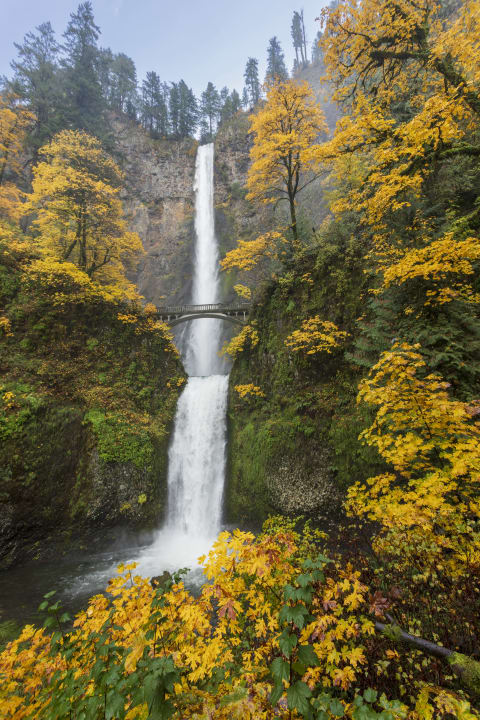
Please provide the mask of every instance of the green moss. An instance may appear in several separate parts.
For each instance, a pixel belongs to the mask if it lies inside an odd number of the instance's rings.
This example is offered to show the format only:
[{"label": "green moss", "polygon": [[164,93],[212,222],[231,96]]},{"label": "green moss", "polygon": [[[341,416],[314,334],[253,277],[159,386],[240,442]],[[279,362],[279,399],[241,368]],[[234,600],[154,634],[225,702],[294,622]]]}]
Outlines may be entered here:
[{"label": "green moss", "polygon": [[457,652],[455,652],[447,658],[449,664],[454,668],[456,673],[461,679],[463,684],[476,696],[480,696],[480,663],[472,658]]},{"label": "green moss", "polygon": [[146,431],[126,422],[120,413],[106,413],[98,409],[91,409],[84,415],[84,421],[90,424],[95,435],[100,458],[105,462],[133,463],[136,467],[151,470],[154,449],[150,434]]},{"label": "green moss", "polygon": [[[0,346],[1,381],[0,387],[0,511],[7,519],[8,534],[17,533],[21,541],[16,545],[14,555],[21,547],[21,542],[33,548],[39,539],[52,532],[68,532],[73,527],[78,530],[91,524],[112,524],[122,521],[143,525],[157,522],[165,505],[168,434],[174,415],[179,389],[177,381],[185,376],[181,365],[165,338],[144,325],[124,324],[117,316],[141,310],[127,304],[99,300],[54,304],[45,290],[22,288],[19,282],[3,283],[5,312],[10,320],[13,334],[2,339]],[[0,566],[15,559],[9,550],[4,551],[0,542]],[[8,271],[18,280],[18,265]],[[148,502],[140,504],[135,499],[145,494]]]}]

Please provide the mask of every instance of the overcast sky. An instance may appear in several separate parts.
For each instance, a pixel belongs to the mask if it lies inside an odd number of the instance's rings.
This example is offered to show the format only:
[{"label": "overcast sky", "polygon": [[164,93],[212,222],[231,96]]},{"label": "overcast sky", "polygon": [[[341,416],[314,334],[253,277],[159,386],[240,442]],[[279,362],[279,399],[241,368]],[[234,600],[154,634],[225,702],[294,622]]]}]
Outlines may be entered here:
[{"label": "overcast sky", "polygon": [[[243,85],[243,70],[249,55],[260,59],[261,81],[264,77],[266,49],[270,38],[276,34],[282,44],[289,69],[293,61],[293,50],[291,46],[290,27],[293,10],[303,8],[309,46],[319,28],[315,20],[326,0],[242,0],[113,0],[92,0],[96,22],[102,29],[99,44],[116,52],[124,52],[135,61],[138,76],[141,80],[148,70],[156,70],[163,81],[177,81],[183,78],[199,95],[210,80],[220,88],[225,85],[241,92]],[[49,19],[58,37],[64,32],[70,13],[78,8],[78,0],[0,0],[2,11],[2,42],[0,46],[0,75],[11,75],[10,63],[16,53],[13,43],[22,41],[24,34]]]}]

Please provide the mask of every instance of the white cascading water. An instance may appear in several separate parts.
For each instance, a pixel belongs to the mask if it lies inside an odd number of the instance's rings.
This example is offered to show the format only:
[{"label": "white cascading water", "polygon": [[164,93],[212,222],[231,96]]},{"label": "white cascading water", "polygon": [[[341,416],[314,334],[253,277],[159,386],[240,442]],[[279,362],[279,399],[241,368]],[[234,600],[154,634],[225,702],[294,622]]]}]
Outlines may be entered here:
[{"label": "white cascading water", "polygon": [[[199,319],[192,322],[183,342],[183,359],[189,378],[178,402],[169,454],[167,519],[154,544],[144,551],[138,559],[140,572],[147,575],[157,574],[163,570],[186,566],[195,567],[198,556],[208,550],[220,530],[223,486],[225,473],[226,437],[226,413],[229,375],[221,374],[223,364],[218,355],[222,337],[222,322],[214,319]],[[195,176],[195,229],[196,233],[195,264],[192,299],[193,304],[208,304],[218,302],[218,249],[214,227],[213,180],[214,143],[198,147]]]},{"label": "white cascading water", "polygon": [[[221,528],[222,495],[225,474],[226,424],[228,381],[225,364],[218,356],[222,340],[222,321],[204,318],[191,322],[180,343],[185,368],[189,377],[186,385],[178,401],[173,433],[168,456],[168,497],[166,521],[152,544],[127,557],[122,553],[122,561],[134,560],[137,564],[137,572],[144,577],[161,574],[165,570],[173,571],[186,566],[197,571],[189,576],[192,582],[201,581],[203,576],[197,562],[199,556],[207,553]],[[192,303],[200,305],[218,302],[218,248],[215,236],[213,204],[213,169],[214,143],[198,147],[195,174],[195,265]],[[116,564],[104,567],[75,580],[72,595],[102,586],[105,581],[115,575]]]},{"label": "white cascading water", "polygon": [[[218,355],[221,339],[221,323],[213,318],[192,321],[186,342],[185,365],[189,376],[187,384],[178,402],[173,437],[169,453],[168,488],[168,516],[165,531],[184,534],[186,544],[191,545],[194,538],[200,541],[213,538],[220,529],[222,496],[225,470],[226,410],[228,375],[218,374],[221,364]],[[210,304],[218,301],[218,249],[214,231],[213,178],[214,143],[198,147],[195,180],[196,201],[195,225],[196,237],[195,268],[192,304]]]}]

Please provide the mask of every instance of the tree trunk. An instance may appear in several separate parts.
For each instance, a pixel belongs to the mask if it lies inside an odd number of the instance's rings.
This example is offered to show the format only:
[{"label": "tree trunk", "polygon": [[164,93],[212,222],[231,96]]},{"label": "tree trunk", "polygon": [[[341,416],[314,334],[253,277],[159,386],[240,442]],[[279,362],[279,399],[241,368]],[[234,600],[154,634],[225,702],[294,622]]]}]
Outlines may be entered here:
[{"label": "tree trunk", "polygon": [[302,8],[301,15],[301,23],[302,31],[303,49],[302,53],[303,57],[304,65],[306,68],[307,62],[307,55],[306,40],[306,36],[304,20],[304,12]]},{"label": "tree trunk", "polygon": [[297,253],[299,249],[298,232],[297,227],[297,223],[295,201],[295,195],[293,189],[290,184],[288,191],[289,201],[289,205],[291,220],[291,229],[293,237],[293,243],[294,252]]}]

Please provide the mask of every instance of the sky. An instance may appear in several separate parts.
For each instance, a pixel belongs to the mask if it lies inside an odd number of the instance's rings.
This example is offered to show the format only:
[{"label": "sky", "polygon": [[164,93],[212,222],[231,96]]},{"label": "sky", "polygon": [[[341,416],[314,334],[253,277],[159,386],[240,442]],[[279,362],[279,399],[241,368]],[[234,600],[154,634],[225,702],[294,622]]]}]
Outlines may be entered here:
[{"label": "sky", "polygon": [[[177,81],[183,78],[198,96],[211,80],[219,89],[225,85],[242,92],[244,67],[248,56],[259,58],[262,81],[265,73],[266,49],[270,38],[276,35],[282,44],[288,67],[292,67],[294,54],[290,34],[291,18],[294,10],[303,8],[309,47],[320,25],[315,20],[326,0],[230,0],[122,0],[93,0],[95,19],[101,30],[100,46],[109,47],[115,52],[124,52],[135,61],[140,81],[149,70],[155,70],[163,81]],[[59,38],[65,29],[70,13],[76,10],[80,0],[0,0],[2,11],[2,42],[0,46],[0,75],[11,75],[10,62],[17,55],[13,43],[22,41],[24,35],[43,22],[50,21]]]}]

